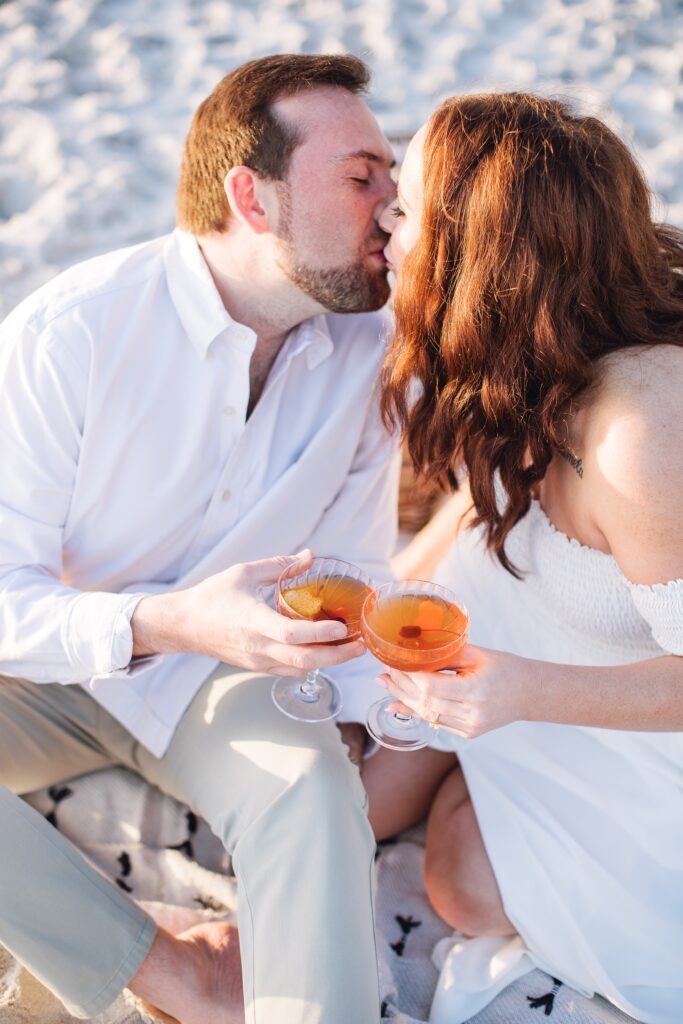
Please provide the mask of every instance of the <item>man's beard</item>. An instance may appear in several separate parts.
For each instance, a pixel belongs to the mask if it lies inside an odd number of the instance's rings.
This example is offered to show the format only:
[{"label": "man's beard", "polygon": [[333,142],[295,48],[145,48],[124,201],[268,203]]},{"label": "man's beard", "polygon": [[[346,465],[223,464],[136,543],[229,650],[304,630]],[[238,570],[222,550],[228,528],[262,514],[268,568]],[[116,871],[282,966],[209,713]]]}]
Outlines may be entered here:
[{"label": "man's beard", "polygon": [[[365,254],[342,268],[324,269],[306,264],[297,259],[291,231],[291,207],[287,185],[282,185],[278,190],[280,201],[281,217],[279,234],[284,258],[280,265],[283,271],[292,283],[330,312],[348,313],[377,310],[387,303],[390,292],[386,271],[379,269],[372,271],[364,264]],[[376,249],[382,248],[388,240],[388,235],[378,232],[376,238],[368,241],[369,246],[376,241]]]}]

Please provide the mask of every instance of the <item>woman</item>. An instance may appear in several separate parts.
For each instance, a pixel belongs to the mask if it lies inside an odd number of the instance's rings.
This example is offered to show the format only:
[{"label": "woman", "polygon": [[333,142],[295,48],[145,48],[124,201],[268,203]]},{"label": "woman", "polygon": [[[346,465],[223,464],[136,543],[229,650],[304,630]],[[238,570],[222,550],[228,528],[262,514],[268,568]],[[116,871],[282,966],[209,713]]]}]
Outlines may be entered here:
[{"label": "woman", "polygon": [[406,577],[450,547],[435,576],[464,599],[471,617],[470,642],[448,673],[387,673],[382,679],[398,705],[436,724],[433,748],[409,755],[382,750],[365,764],[374,827],[383,836],[417,818],[440,782],[429,814],[425,870],[428,897],[444,919],[478,944],[460,943],[449,957],[449,978],[438,988],[431,1020],[464,1021],[507,982],[535,964],[585,993],[598,993],[641,1021],[669,1024],[683,1020],[683,265],[683,236],[672,227],[652,224],[646,184],[626,147],[597,119],[574,116],[564,104],[523,94],[459,97],[445,102],[413,139],[401,172],[398,203],[383,214],[383,228],[394,231],[385,253],[398,274],[395,301],[397,332],[386,365],[384,408],[388,422],[402,425],[415,468],[457,490],[455,505],[471,510],[469,523],[444,511],[398,562]]}]

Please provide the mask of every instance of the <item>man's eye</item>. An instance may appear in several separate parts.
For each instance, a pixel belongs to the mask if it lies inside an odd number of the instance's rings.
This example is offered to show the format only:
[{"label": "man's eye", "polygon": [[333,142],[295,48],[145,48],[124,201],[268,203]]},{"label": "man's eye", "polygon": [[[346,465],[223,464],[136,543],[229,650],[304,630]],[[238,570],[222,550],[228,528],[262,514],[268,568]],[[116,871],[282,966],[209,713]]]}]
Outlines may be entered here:
[{"label": "man's eye", "polygon": [[398,218],[404,216],[404,212],[398,203],[397,203],[390,208],[390,212],[394,217]]},{"label": "man's eye", "polygon": [[357,183],[364,185],[368,185],[371,183],[370,182],[369,178],[353,177],[352,176],[351,180]]}]

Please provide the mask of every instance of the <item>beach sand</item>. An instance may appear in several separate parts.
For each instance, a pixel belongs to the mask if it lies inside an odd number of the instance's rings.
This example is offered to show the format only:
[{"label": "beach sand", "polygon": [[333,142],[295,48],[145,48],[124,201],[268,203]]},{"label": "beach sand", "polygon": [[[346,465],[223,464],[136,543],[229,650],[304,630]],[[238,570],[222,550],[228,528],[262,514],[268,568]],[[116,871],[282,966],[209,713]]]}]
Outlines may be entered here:
[{"label": "beach sand", "polygon": [[658,199],[657,216],[683,225],[683,6],[673,0],[421,0],[147,0],[8,0],[0,5],[0,315],[6,314],[23,296],[67,266],[85,257],[164,233],[173,226],[175,184],[180,150],[193,110],[224,74],[243,61],[272,52],[353,52],[366,58],[374,74],[371,106],[389,135],[414,132],[444,96],[459,92],[521,87],[571,97],[584,109],[602,115],[636,150]]}]

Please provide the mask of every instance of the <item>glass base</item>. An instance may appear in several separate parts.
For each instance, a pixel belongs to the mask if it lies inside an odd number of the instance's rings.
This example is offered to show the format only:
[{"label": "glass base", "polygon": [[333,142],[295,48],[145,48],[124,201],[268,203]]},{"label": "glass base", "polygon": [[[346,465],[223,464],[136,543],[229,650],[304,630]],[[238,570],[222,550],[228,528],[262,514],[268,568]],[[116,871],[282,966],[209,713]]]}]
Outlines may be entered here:
[{"label": "glass base", "polygon": [[313,723],[326,721],[334,718],[340,713],[342,706],[342,697],[338,686],[328,677],[318,673],[314,684],[309,682],[307,678],[279,677],[274,680],[271,690],[272,699],[281,712],[294,720]]},{"label": "glass base", "polygon": [[369,733],[377,743],[389,749],[410,751],[423,748],[429,744],[431,736],[427,723],[417,717],[409,716],[389,710],[390,705],[395,702],[395,698],[388,698],[373,704],[369,710],[366,726]]}]

